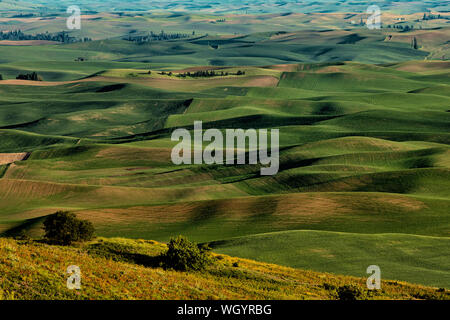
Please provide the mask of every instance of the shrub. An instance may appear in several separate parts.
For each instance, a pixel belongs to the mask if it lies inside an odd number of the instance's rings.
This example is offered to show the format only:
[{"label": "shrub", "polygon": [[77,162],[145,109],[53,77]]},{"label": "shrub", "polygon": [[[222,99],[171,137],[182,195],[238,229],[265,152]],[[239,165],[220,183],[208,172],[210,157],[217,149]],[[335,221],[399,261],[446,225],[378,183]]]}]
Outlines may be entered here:
[{"label": "shrub", "polygon": [[23,229],[19,231],[14,237],[15,240],[17,240],[30,241],[31,239],[28,235],[25,230],[24,231]]},{"label": "shrub", "polygon": [[62,245],[69,245],[74,242],[91,240],[94,236],[95,229],[92,223],[88,221],[78,219],[74,213],[60,211],[47,217],[44,222],[45,238],[50,242]]},{"label": "shrub", "polygon": [[171,239],[169,243],[167,252],[162,255],[162,263],[163,267],[180,271],[193,271],[204,270],[212,261],[209,253],[210,247],[203,245],[201,247],[182,236],[180,236],[175,239]]},{"label": "shrub", "polygon": [[337,290],[336,289],[339,300],[350,301],[363,299],[364,297],[362,290],[358,287],[354,285],[343,285],[345,286],[340,286]]},{"label": "shrub", "polygon": [[336,286],[332,284],[326,283],[324,283],[323,286],[324,289],[328,291],[336,291]]}]

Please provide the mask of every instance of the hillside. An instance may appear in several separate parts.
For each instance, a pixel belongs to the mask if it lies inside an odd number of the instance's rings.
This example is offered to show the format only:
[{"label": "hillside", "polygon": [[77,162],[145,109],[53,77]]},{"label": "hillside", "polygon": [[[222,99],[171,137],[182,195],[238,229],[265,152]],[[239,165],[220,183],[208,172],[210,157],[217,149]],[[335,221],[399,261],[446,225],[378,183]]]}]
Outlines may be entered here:
[{"label": "hillside", "polygon": [[[157,1],[81,0],[0,0],[0,299],[133,299],[265,299],[337,299],[348,293],[362,299],[450,299],[450,23],[450,2],[446,0],[321,1],[309,0],[177,0]],[[161,254],[179,234],[200,245],[187,243],[203,268],[205,245],[212,247],[215,264],[200,272],[178,272],[163,269]],[[67,237],[67,224],[71,225],[77,242],[95,231],[96,240],[67,247],[48,245],[43,239],[43,224],[54,224],[46,218],[62,210],[70,213],[57,219],[77,216],[85,222],[69,222],[55,229]],[[82,290],[73,291],[66,289],[67,266],[80,265],[82,272]],[[366,291],[367,267],[380,267],[383,290]],[[182,145],[185,162],[173,160]],[[183,142],[176,141],[178,132],[183,132]],[[173,264],[179,256],[165,259]],[[216,163],[202,160],[213,157]],[[270,165],[260,160],[270,158]]]},{"label": "hillside", "polygon": [[400,234],[356,234],[345,232],[310,231],[306,230],[295,230],[240,237],[211,243],[210,245],[215,251],[237,256],[243,256],[260,261],[275,263],[302,269],[307,268],[319,271],[329,271],[331,265],[335,274],[351,274],[364,276],[365,268],[370,265],[375,260],[382,270],[382,276],[388,279],[396,278],[400,275],[409,282],[438,286],[450,287],[450,270],[447,263],[447,252],[450,245],[450,239]]},{"label": "hillside", "polygon": [[[165,250],[165,244],[147,240],[107,239],[101,238],[90,243],[76,247],[59,247],[37,242],[22,241],[0,238],[0,299],[160,299],[337,299],[336,289],[345,285],[359,286],[365,299],[450,299],[450,291],[442,290],[395,281],[382,281],[382,291],[370,292],[364,288],[365,279],[294,269],[222,255],[215,255],[215,265],[208,268],[207,272],[198,272],[188,273],[165,270],[155,266],[158,254]],[[82,274],[80,290],[70,290],[66,288],[67,275],[66,270],[69,265],[79,265]]]},{"label": "hillside", "polygon": [[[448,61],[411,61],[376,65],[353,62],[303,63],[260,66],[214,67],[219,76],[208,78],[182,78],[177,75],[188,70],[211,70],[208,66],[190,68],[177,64],[164,68],[147,69],[122,62],[85,64],[83,80],[40,82],[0,80],[0,232],[5,235],[15,235],[23,230],[32,236],[40,237],[42,219],[58,210],[69,210],[93,222],[100,236],[164,240],[181,233],[198,242],[225,241],[223,253],[294,267],[362,277],[367,264],[385,264],[389,278],[427,285],[447,287],[450,261],[446,251],[450,229],[448,214],[449,201],[450,83]],[[202,120],[204,128],[256,128],[276,128],[280,130],[280,170],[276,176],[259,176],[260,165],[221,166],[213,165],[174,165],[170,158],[171,149],[177,143],[169,139],[175,128],[193,129],[193,121]],[[271,232],[289,232],[302,245],[294,249],[310,256],[309,260],[300,260],[289,251],[274,249]],[[69,77],[75,65],[68,63],[59,65],[65,78]],[[372,263],[370,251],[375,238],[380,247],[393,250],[378,250]],[[317,241],[307,241],[304,235],[312,232]],[[285,247],[284,236],[276,240],[280,247]],[[329,254],[317,252],[318,242]],[[345,256],[341,259],[328,259],[326,255]],[[236,75],[238,70],[245,71],[245,75]],[[243,236],[241,241],[228,240]]]}]

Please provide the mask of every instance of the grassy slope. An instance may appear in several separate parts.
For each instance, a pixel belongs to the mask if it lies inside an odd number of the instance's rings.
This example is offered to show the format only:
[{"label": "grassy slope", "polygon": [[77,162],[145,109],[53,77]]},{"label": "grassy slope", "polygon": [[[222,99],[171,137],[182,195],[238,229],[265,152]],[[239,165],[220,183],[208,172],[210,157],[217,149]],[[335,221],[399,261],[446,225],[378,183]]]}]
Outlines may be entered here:
[{"label": "grassy slope", "polygon": [[[181,299],[337,299],[335,288],[347,284],[356,285],[364,291],[368,299],[449,299],[449,292],[396,281],[382,281],[382,290],[370,293],[365,288],[365,279],[288,268],[275,265],[221,255],[221,259],[215,259],[217,263],[205,272],[185,273],[165,270],[151,265],[158,254],[164,251],[166,245],[146,240],[102,239],[80,247],[59,247],[0,238],[0,271],[3,275],[0,281],[0,299]],[[66,286],[67,277],[66,270],[69,265],[78,265],[81,270],[81,290],[69,290]]]},{"label": "grassy slope", "polygon": [[367,265],[376,264],[382,269],[382,278],[389,279],[393,278],[414,283],[423,283],[428,285],[450,287],[450,267],[447,256],[450,239],[400,234],[385,234],[363,235],[359,234],[316,231],[289,231],[285,232],[270,233],[214,242],[210,244],[216,251],[236,256],[243,256],[260,261],[265,261],[298,268],[310,268],[314,270],[339,274],[349,274],[357,276],[363,276]]},{"label": "grassy slope", "polygon": [[[171,235],[183,233],[198,241],[208,241],[275,231],[296,230],[324,230],[365,234],[398,233],[440,237],[436,250],[446,243],[449,232],[448,216],[449,120],[449,84],[444,65],[429,67],[427,62],[415,62],[426,71],[407,71],[406,65],[374,66],[355,63],[308,64],[291,67],[248,68],[248,74],[281,77],[277,87],[251,87],[219,86],[211,80],[204,88],[191,85],[195,80],[168,79],[167,89],[180,82],[192,89],[187,92],[170,92],[138,78],[133,84],[127,67],[104,72],[111,78],[49,87],[0,86],[3,94],[0,106],[0,152],[33,152],[29,160],[10,165],[0,182],[2,209],[0,224],[1,230],[26,228],[38,236],[39,220],[26,220],[42,217],[60,208],[73,210],[94,222],[102,235],[167,240]],[[282,147],[280,173],[274,177],[260,177],[256,166],[226,167],[205,166],[177,167],[170,165],[170,148],[175,144],[169,141],[171,129],[177,126],[192,126],[193,119],[203,119],[206,126],[224,128],[231,127],[280,128]],[[442,264],[421,280],[411,268],[413,282],[434,283],[437,274],[444,271],[448,258],[444,256]],[[402,277],[401,267],[392,270],[392,278]],[[289,251],[277,258],[284,261]],[[350,267],[342,271],[354,274]]]}]

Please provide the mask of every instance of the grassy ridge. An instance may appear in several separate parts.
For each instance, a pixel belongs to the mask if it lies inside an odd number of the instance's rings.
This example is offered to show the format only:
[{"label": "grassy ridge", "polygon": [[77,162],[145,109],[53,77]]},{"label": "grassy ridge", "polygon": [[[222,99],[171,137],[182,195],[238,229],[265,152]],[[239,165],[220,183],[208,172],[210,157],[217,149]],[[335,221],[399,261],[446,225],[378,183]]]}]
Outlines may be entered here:
[{"label": "grassy ridge", "polygon": [[[2,85],[0,107],[0,152],[32,152],[27,160],[10,164],[0,180],[0,231],[13,235],[23,229],[35,236],[41,236],[40,219],[60,209],[72,210],[95,224],[100,235],[152,239],[165,242],[173,235],[184,234],[197,241],[207,242],[278,231],[319,230],[317,243],[332,248],[339,257],[344,253],[350,257],[346,266],[339,265],[340,258],[329,262],[329,270],[355,275],[361,251],[333,247],[336,241],[329,232],[349,233],[345,248],[353,248],[360,242],[368,249],[372,235],[402,233],[399,240],[403,258],[390,264],[390,256],[379,257],[392,269],[392,279],[406,274],[412,282],[437,285],[449,283],[438,276],[447,271],[448,259],[442,249],[449,235],[448,211],[449,151],[449,96],[448,65],[444,62],[416,62],[412,64],[370,65],[351,62],[254,67],[218,68],[218,70],[246,70],[246,76],[211,79],[180,79],[176,74],[181,66],[172,65],[173,76],[159,74],[154,68],[151,75],[133,67],[109,68],[86,79],[70,83],[39,83],[43,86]],[[280,171],[275,177],[260,177],[258,165],[226,166],[174,166],[170,159],[170,150],[177,143],[169,140],[173,129],[183,127],[192,131],[193,120],[204,120],[204,128],[280,128]],[[281,250],[277,256],[268,246],[259,252],[264,259],[296,266],[287,257],[290,250]],[[417,265],[407,260],[423,261],[429,254],[443,257],[419,277]],[[419,241],[409,240],[415,235],[436,237],[436,245],[428,246],[429,251],[414,251]],[[320,268],[322,260],[311,254],[310,265],[306,261],[302,268]],[[235,251],[237,256],[247,257],[248,249],[256,244],[250,241]],[[409,249],[416,254],[404,255]]]},{"label": "grassy ridge", "polygon": [[[0,281],[0,299],[66,299],[70,300],[101,299],[186,299],[337,299],[336,288],[350,284],[359,287],[365,294],[367,299],[449,299],[448,291],[394,281],[382,281],[382,291],[368,292],[365,288],[365,279],[294,269],[221,255],[215,255],[216,263],[205,272],[184,273],[166,270],[150,265],[156,256],[165,250],[165,245],[147,240],[101,239],[80,247],[57,247],[39,243],[32,243],[2,238],[0,242],[0,271],[3,276]],[[78,265],[82,273],[80,290],[69,290],[66,286],[67,277],[66,270],[69,265]]]}]

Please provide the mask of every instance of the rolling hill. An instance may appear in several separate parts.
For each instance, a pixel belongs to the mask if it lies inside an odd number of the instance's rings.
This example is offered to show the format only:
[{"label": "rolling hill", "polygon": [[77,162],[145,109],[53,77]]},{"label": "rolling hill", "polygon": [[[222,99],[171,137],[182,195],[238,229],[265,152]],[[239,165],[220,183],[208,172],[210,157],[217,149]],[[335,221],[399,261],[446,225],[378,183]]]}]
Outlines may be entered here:
[{"label": "rolling hill", "polygon": [[[375,1],[381,11],[381,29],[368,29],[367,2],[349,1],[234,1],[81,1],[81,30],[67,30],[67,7],[74,3],[64,0],[17,1],[0,0],[0,241],[0,299],[338,299],[337,291],[345,285],[357,285],[368,299],[449,299],[450,280],[450,210],[450,90],[449,1]],[[195,121],[203,121],[203,129],[279,129],[280,142],[278,174],[262,177],[260,165],[176,165],[171,161],[172,131],[183,128],[193,133]],[[183,273],[161,269],[155,262],[170,238],[179,235],[213,246],[217,264],[204,272]],[[43,219],[59,210],[68,210],[94,223],[99,239],[70,247],[50,246],[41,241]],[[384,290],[370,293],[363,289],[368,265],[380,266]],[[83,291],[66,291],[66,267],[75,263],[83,269]],[[43,81],[21,80],[16,76],[36,72]],[[29,236],[34,240],[13,240]]]},{"label": "rolling hill", "polygon": [[[42,236],[41,223],[43,218],[59,209],[71,210],[94,223],[100,236],[153,239],[164,242],[176,234],[184,234],[196,241],[216,243],[218,252],[295,267],[362,277],[366,263],[379,264],[389,278],[434,286],[448,287],[449,258],[446,250],[450,228],[448,214],[450,91],[448,62],[423,61],[370,64],[355,62],[305,63],[230,67],[217,65],[215,72],[246,71],[242,76],[218,76],[211,79],[184,79],[177,76],[186,66],[176,63],[159,69],[135,62],[96,63],[92,61],[73,74],[74,63],[61,63],[61,75],[50,82],[0,81],[0,153],[4,154],[0,169],[0,231],[9,236],[24,230],[36,237]],[[171,132],[177,127],[192,130],[194,120],[202,120],[205,128],[280,128],[280,172],[274,176],[260,177],[258,165],[226,166],[191,165],[178,166],[171,164],[170,153],[176,142],[170,141]],[[94,43],[62,46],[79,50],[89,50]],[[27,153],[26,161],[18,161],[10,154]],[[375,241],[382,249],[373,254],[369,250]],[[25,50],[62,50],[43,46]],[[205,65],[194,70],[211,70]],[[129,50],[119,42],[122,50]],[[277,252],[276,247],[287,248]]]}]

